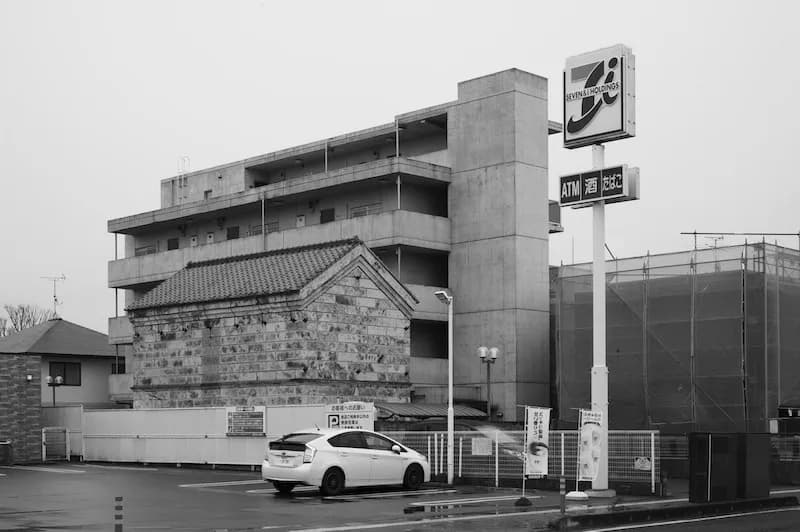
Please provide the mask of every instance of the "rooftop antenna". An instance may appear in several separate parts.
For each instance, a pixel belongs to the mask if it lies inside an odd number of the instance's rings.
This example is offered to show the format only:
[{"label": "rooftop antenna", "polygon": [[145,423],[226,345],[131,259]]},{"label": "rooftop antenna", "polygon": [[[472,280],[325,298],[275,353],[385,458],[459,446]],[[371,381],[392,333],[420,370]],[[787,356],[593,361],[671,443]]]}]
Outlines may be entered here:
[{"label": "rooftop antenna", "polygon": [[[719,235],[721,236],[706,236],[705,238],[709,240],[713,240],[713,248],[717,249],[717,244],[719,240],[724,240],[724,236]],[[708,247],[712,247],[709,244]]]},{"label": "rooftop antenna", "polygon": [[54,318],[58,317],[57,312],[57,305],[62,304],[57,297],[57,292],[56,287],[58,281],[66,281],[66,277],[63,273],[59,276],[42,276],[41,279],[46,279],[53,282],[53,316]]}]

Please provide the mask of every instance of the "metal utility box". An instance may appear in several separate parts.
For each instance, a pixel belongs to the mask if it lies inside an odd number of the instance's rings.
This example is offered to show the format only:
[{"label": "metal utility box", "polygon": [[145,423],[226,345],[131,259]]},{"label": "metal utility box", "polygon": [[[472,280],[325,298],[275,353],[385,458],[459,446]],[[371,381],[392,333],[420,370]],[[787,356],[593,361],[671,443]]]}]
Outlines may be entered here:
[{"label": "metal utility box", "polygon": [[690,476],[689,495],[690,502],[718,502],[739,499],[769,497],[769,478],[770,448],[769,434],[753,433],[690,433],[689,439]]}]

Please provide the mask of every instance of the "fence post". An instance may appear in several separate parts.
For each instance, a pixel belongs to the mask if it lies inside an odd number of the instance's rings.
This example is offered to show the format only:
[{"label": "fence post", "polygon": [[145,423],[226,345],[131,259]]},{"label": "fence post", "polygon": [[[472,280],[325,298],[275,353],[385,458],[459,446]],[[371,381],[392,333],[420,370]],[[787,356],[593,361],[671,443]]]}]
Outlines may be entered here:
[{"label": "fence post", "polygon": [[499,431],[496,431],[495,434],[495,487],[499,487]]},{"label": "fence post", "polygon": [[429,434],[427,437],[427,455],[426,457],[430,463],[431,457],[431,438]]},{"label": "fence post", "polygon": [[459,453],[458,462],[459,460],[458,475],[460,479],[462,476],[462,464],[463,462],[462,457],[463,437],[459,437]]},{"label": "fence post", "polygon": [[65,447],[66,461],[71,461],[70,437],[70,432],[68,427],[66,427],[65,430]]},{"label": "fence post", "polygon": [[651,431],[650,435],[651,453],[651,493],[655,493],[655,432]]},{"label": "fence post", "polygon": [[439,472],[438,469],[438,433],[434,433],[433,438],[434,436],[433,453],[433,468],[437,476]]},{"label": "fence post", "polygon": [[46,453],[45,428],[42,428],[41,433],[41,438],[42,462],[46,461],[47,453]]},{"label": "fence post", "polygon": [[445,445],[446,435],[442,434],[440,441],[440,451],[439,455],[440,459],[440,473],[444,473],[447,467]]},{"label": "fence post", "polygon": [[565,433],[562,431],[560,435],[561,437],[561,457],[560,455],[561,463],[561,477],[565,477]]}]

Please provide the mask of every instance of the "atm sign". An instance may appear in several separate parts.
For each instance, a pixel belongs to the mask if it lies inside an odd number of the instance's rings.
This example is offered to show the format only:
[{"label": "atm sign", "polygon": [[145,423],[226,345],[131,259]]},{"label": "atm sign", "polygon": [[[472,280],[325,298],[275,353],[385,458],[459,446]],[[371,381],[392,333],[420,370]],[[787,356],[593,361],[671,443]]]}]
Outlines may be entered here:
[{"label": "atm sign", "polygon": [[617,166],[570,175],[560,177],[560,205],[565,206],[577,205],[601,200],[624,199],[628,194],[629,183],[628,169],[627,165]]}]

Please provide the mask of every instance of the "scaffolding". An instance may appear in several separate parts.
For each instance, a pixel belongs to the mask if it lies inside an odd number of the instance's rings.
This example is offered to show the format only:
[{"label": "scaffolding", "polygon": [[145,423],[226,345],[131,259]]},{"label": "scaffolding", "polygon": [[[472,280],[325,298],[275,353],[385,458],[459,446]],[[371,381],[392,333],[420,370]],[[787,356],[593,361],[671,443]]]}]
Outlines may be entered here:
[{"label": "scaffolding", "polygon": [[[768,420],[777,416],[778,405],[800,405],[800,304],[800,252],[765,242],[615,260],[607,262],[607,363],[609,370],[609,428],[630,430],[659,429],[664,433],[682,433],[692,431],[768,431]],[[556,420],[561,428],[575,427],[578,408],[586,408],[590,402],[590,372],[592,361],[592,289],[591,264],[577,264],[552,269],[551,310],[554,363],[551,367]]]}]

